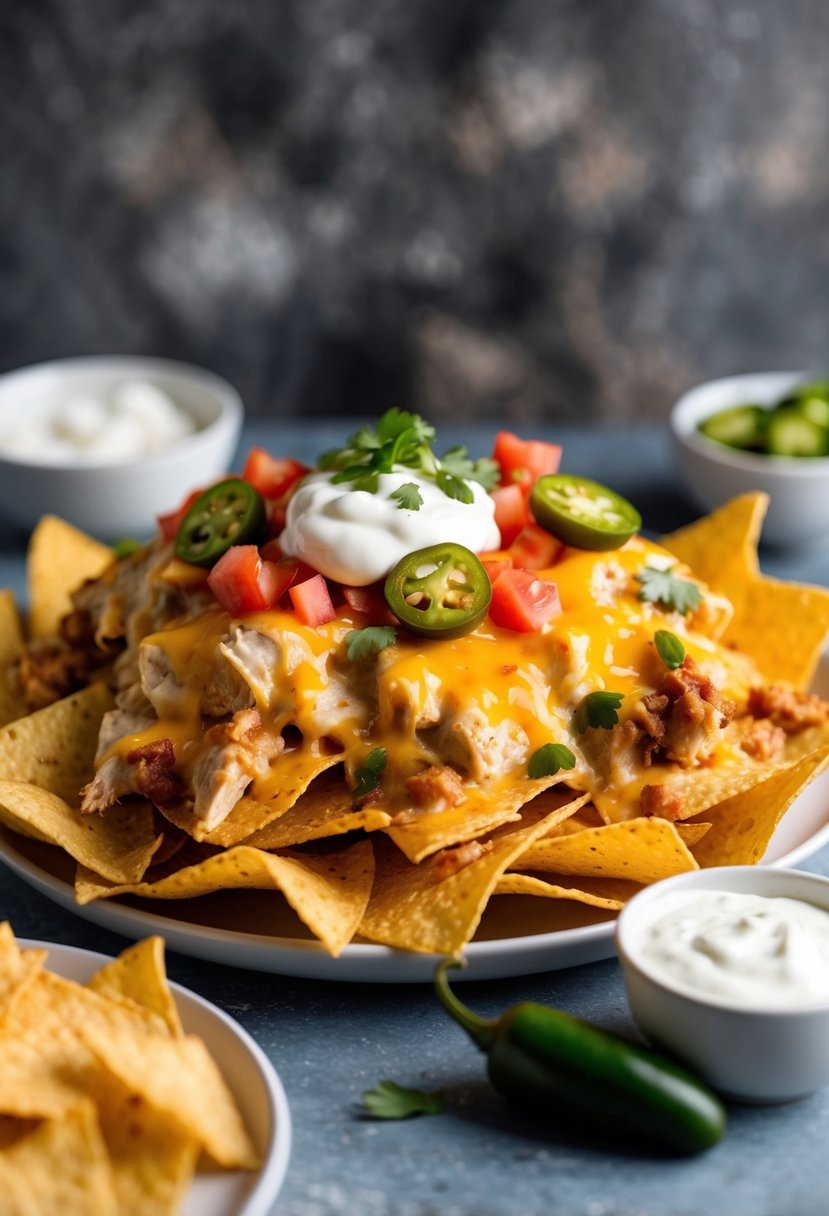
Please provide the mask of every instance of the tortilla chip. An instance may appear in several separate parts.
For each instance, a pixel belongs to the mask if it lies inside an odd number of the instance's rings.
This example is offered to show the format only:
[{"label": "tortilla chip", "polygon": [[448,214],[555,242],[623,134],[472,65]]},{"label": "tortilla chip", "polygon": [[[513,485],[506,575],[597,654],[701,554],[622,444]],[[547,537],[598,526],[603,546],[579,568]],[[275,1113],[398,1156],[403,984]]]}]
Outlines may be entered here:
[{"label": "tortilla chip", "polygon": [[392,817],[385,811],[371,805],[354,810],[351,792],[345,784],[342,772],[318,778],[299,798],[292,808],[245,840],[246,844],[266,850],[275,850],[298,845],[316,839],[335,836],[358,829],[373,831],[387,827]]},{"label": "tortilla chip", "polygon": [[609,911],[619,911],[633,895],[642,889],[641,885],[606,879],[586,879],[576,887],[569,885],[565,875],[560,883],[543,880],[535,876],[522,873],[510,872],[499,878],[494,895],[527,895],[551,899],[569,900]]},{"label": "tortilla chip", "polygon": [[0,592],[0,727],[24,715],[26,711],[24,702],[14,684],[12,666],[23,652],[23,637],[17,608],[11,591],[4,590]]},{"label": "tortilla chip", "polygon": [[741,496],[701,520],[662,538],[660,543],[690,567],[694,574],[731,600],[735,614],[722,640],[753,657],[766,681],[790,683],[804,691],[812,681],[829,632],[829,589],[785,582],[760,574],[756,548],[769,497],[760,493]]},{"label": "tortilla chip", "polygon": [[36,1214],[59,1213],[63,1216],[116,1216],[119,1212],[107,1153],[93,1104],[81,1102],[59,1119],[49,1119],[0,1154],[0,1191],[4,1216],[32,1216]]},{"label": "tortilla chip", "polygon": [[172,1037],[180,1037],[183,1032],[176,1004],[167,982],[163,938],[153,935],[128,948],[98,971],[85,986],[100,995],[128,1000],[157,1014],[167,1026]]},{"label": "tortilla chip", "polygon": [[622,879],[643,884],[651,883],[672,875],[700,868],[672,822],[655,817],[628,820],[560,837],[555,836],[537,841],[515,860],[512,868],[524,871],[554,872],[565,875]]},{"label": "tortilla chip", "polygon": [[[411,862],[417,862],[442,849],[479,837],[516,818],[521,809],[547,790],[560,783],[560,775],[535,780],[522,776],[500,784],[496,788],[467,787],[465,799],[458,805],[439,812],[417,814],[413,822],[389,828],[388,835]],[[571,790],[568,797],[574,796]]]},{"label": "tortilla chip", "polygon": [[72,608],[70,593],[81,585],[85,580],[99,576],[113,560],[113,553],[111,549],[55,516],[47,515],[42,518],[34,530],[29,543],[27,567],[29,602],[29,635],[31,639],[52,635],[57,632],[60,620]]},{"label": "tortilla chip", "polygon": [[711,829],[693,849],[697,862],[703,867],[760,863],[780,819],[795,799],[815,777],[829,766],[829,747],[794,762],[775,772],[763,782],[726,800],[708,810],[704,816],[711,822]]},{"label": "tortilla chip", "polygon": [[82,816],[54,794],[25,782],[0,780],[0,822],[11,829],[61,847],[77,861],[112,882],[138,882],[144,874],[160,841],[155,832],[152,811],[146,804],[114,806],[105,815]]},{"label": "tortilla chip", "polygon": [[[374,873],[372,843],[364,841],[344,851],[317,856],[308,854],[280,856],[243,845],[213,855],[191,866],[187,866],[157,880],[126,884],[110,883],[85,867],[78,869],[75,892],[78,903],[83,905],[95,899],[130,894],[153,899],[187,899],[225,889],[252,888],[282,893],[297,915],[322,942],[332,955],[337,956],[355,933],[367,904]],[[263,906],[261,923],[262,931],[267,931],[267,909]]]},{"label": "tortilla chip", "polygon": [[520,824],[503,825],[492,833],[482,855],[448,877],[441,877],[442,858],[433,856],[418,864],[412,864],[405,855],[384,840],[380,842],[375,884],[359,932],[369,940],[417,952],[458,955],[474,934],[484,909],[503,872],[529,845],[583,805],[588,796],[550,790],[523,808]]},{"label": "tortilla chip", "polygon": [[127,1030],[111,1028],[104,1034],[83,1030],[82,1036],[86,1046],[120,1083],[175,1123],[183,1134],[193,1136],[214,1161],[225,1167],[251,1169],[259,1165],[259,1154],[248,1133],[231,1093],[201,1038],[190,1035],[175,1039],[155,1035],[138,1038]]},{"label": "tortilla chip", "polygon": [[711,828],[711,824],[707,822],[700,822],[690,823],[676,822],[673,826],[679,834],[686,846],[690,848],[701,840]]},{"label": "tortilla chip", "polygon": [[43,709],[0,727],[0,779],[29,783],[58,796],[74,806],[78,806],[80,789],[93,777],[99,730],[104,713],[113,706],[112,695],[102,683],[96,683]]},{"label": "tortilla chip", "polygon": [[40,949],[21,951],[8,922],[2,922],[0,926],[0,1031],[2,1027],[2,1021],[15,1002],[26,989],[41,969],[48,953],[46,949]]}]

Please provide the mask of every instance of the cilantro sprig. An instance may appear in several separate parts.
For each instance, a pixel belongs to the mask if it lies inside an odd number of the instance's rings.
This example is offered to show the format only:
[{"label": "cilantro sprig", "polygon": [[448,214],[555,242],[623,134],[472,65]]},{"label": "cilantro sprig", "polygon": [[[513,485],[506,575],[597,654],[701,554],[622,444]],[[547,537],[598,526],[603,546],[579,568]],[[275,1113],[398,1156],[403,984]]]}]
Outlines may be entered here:
[{"label": "cilantro sprig", "polygon": [[528,776],[532,779],[538,779],[554,775],[563,769],[571,769],[575,767],[576,761],[575,756],[565,745],[556,743],[548,743],[537,749],[530,758],[528,764]]},{"label": "cilantro sprig", "polygon": [[347,647],[347,654],[350,661],[355,662],[371,657],[386,648],[392,646],[396,643],[396,632],[393,626],[368,626],[358,630],[353,630],[346,634],[345,639]]},{"label": "cilantro sprig", "polygon": [[675,670],[681,666],[685,657],[685,647],[678,637],[670,631],[664,630],[657,630],[654,635],[654,642],[661,659],[670,670]]},{"label": "cilantro sprig", "polygon": [[404,509],[414,511],[418,511],[423,504],[423,498],[419,488],[416,483],[408,482],[401,485],[391,493],[390,498],[398,502],[398,509]]},{"label": "cilantro sprig", "polygon": [[638,595],[640,601],[651,602],[676,611],[684,615],[696,609],[702,601],[702,593],[696,584],[688,580],[679,578],[672,573],[670,569],[664,570],[646,565],[635,577],[641,586]]},{"label": "cilantro sprig", "polygon": [[607,690],[601,690],[586,695],[576,710],[574,722],[575,728],[580,734],[585,732],[588,727],[606,729],[611,729],[618,721],[618,709],[624,699],[624,694]]},{"label": "cilantro sprig", "polygon": [[446,1108],[445,1096],[442,1091],[427,1092],[416,1088],[406,1088],[389,1079],[378,1083],[375,1088],[364,1092],[361,1097],[362,1106],[371,1117],[381,1119],[403,1119],[420,1115],[436,1115],[444,1112]]},{"label": "cilantro sprig", "polygon": [[364,763],[355,770],[355,784],[352,790],[352,797],[355,801],[374,791],[377,787],[382,773],[385,769],[387,764],[387,754],[385,749],[380,746],[371,750],[366,757]]},{"label": "cilantro sprig", "polygon": [[[467,481],[477,481],[489,490],[498,485],[499,471],[497,463],[488,457],[472,461],[464,447],[451,448],[440,460],[431,448],[436,436],[435,428],[419,415],[393,407],[385,412],[374,427],[363,426],[350,437],[345,447],[325,453],[318,462],[320,470],[333,471],[332,481],[337,484],[350,483],[354,489],[377,493],[380,475],[401,467],[414,470],[422,477],[433,480],[447,497],[469,504],[474,498]],[[423,500],[413,505],[415,497],[411,490],[419,492],[415,483],[407,483],[392,494],[401,508],[417,510]]]}]

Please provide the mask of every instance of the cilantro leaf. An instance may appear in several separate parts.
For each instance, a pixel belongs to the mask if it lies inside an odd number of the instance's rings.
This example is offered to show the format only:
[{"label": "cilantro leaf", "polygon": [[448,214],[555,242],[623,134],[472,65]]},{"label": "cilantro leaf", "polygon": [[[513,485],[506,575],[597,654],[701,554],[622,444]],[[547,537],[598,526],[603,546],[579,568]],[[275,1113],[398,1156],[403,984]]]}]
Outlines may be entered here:
[{"label": "cilantro leaf", "polygon": [[369,657],[396,643],[396,633],[393,626],[369,626],[358,630],[353,630],[346,634],[347,653],[350,661],[355,662]]},{"label": "cilantro leaf", "polygon": [[380,444],[396,439],[408,431],[413,432],[413,438],[416,443],[432,444],[436,435],[435,428],[420,416],[393,406],[384,413],[378,421],[376,431]]},{"label": "cilantro leaf", "polygon": [[679,612],[684,615],[698,607],[702,600],[702,593],[696,584],[687,580],[678,578],[669,570],[661,570],[646,565],[636,576],[641,585],[638,595],[638,600],[659,604]]},{"label": "cilantro leaf", "polygon": [[385,749],[381,747],[376,747],[369,752],[363,764],[355,770],[355,785],[352,790],[352,798],[356,800],[375,790],[379,782],[380,777],[387,764],[387,754]]},{"label": "cilantro leaf", "polygon": [[414,1088],[406,1088],[389,1079],[378,1083],[374,1089],[365,1091],[361,1097],[362,1104],[368,1114],[375,1118],[386,1119],[402,1119],[418,1115],[435,1115],[445,1112],[446,1104],[444,1095],[440,1090],[430,1093]]},{"label": "cilantro leaf", "polygon": [[666,630],[657,630],[654,635],[654,641],[658,652],[664,663],[669,669],[674,670],[681,666],[685,657],[685,647],[676,635]]},{"label": "cilantro leaf", "polygon": [[474,461],[469,458],[466,447],[459,446],[448,450],[441,459],[441,467],[455,477],[478,482],[488,490],[492,490],[500,483],[500,466],[494,459],[487,457],[480,458]]},{"label": "cilantro leaf", "polygon": [[474,502],[474,495],[467,483],[444,469],[439,469],[436,475],[436,483],[446,496],[452,499],[467,504]]},{"label": "cilantro leaf", "polygon": [[562,769],[571,769],[575,767],[576,759],[572,752],[563,744],[549,743],[537,749],[530,758],[528,765],[528,775],[532,780],[554,775]]},{"label": "cilantro leaf", "polygon": [[408,482],[403,484],[391,493],[390,497],[398,502],[399,509],[403,509],[417,511],[423,504],[423,499],[419,488],[415,482]]},{"label": "cilantro leaf", "polygon": [[117,560],[122,560],[135,554],[143,547],[142,543],[132,538],[125,537],[115,542],[113,546],[113,551]]},{"label": "cilantro leaf", "polygon": [[589,694],[582,700],[576,712],[575,719],[575,729],[582,734],[588,727],[610,729],[618,722],[618,709],[624,699],[624,694],[611,691],[601,690]]}]

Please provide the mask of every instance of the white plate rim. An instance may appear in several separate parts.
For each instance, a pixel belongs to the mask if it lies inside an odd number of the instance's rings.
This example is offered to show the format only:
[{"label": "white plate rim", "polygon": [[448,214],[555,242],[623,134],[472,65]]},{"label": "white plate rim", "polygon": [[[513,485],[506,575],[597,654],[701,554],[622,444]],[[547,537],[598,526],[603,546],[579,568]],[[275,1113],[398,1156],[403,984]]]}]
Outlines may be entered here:
[{"label": "white plate rim", "polygon": [[[265,1087],[270,1125],[263,1164],[246,1196],[243,1207],[234,1209],[228,1216],[267,1216],[284,1182],[290,1158],[292,1142],[292,1125],[289,1105],[281,1079],[273,1065],[257,1042],[237,1021],[217,1006],[189,988],[171,980],[169,984],[178,1004],[186,1031],[188,1004],[197,1007],[203,1017],[218,1024],[241,1045],[252,1059]],[[60,968],[61,960],[79,963],[84,971],[88,970],[87,978],[116,957],[105,953],[54,941],[30,938],[17,938],[18,945],[23,949],[46,949],[48,953],[45,966],[59,974],[65,974]],[[227,1082],[233,1090],[233,1078],[225,1077]]]}]

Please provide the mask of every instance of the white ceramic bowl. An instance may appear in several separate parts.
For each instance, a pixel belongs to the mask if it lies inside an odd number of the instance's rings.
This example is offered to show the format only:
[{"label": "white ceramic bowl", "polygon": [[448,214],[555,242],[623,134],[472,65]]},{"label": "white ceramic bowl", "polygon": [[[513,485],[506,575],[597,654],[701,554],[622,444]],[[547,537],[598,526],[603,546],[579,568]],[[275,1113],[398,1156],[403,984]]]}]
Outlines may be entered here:
[{"label": "white ceramic bowl", "polygon": [[107,356],[77,358],[48,362],[0,375],[0,429],[9,428],[13,420],[47,415],[71,395],[105,396],[120,382],[136,380],[157,386],[194,419],[197,428],[193,434],[134,460],[102,464],[77,461],[69,465],[0,453],[0,513],[26,528],[32,528],[43,514],[56,514],[93,535],[109,540],[129,536],[144,537],[152,532],[156,515],[175,510],[187,492],[225,472],[236,448],[243,417],[242,404],[236,390],[218,376],[194,366],[150,357]]},{"label": "white ceramic bowl", "polygon": [[735,376],[705,383],[689,391],[678,400],[671,413],[671,425],[687,490],[700,507],[710,510],[743,493],[759,490],[770,494],[770,506],[763,530],[763,541],[775,545],[793,545],[809,543],[826,537],[829,530],[829,458],[807,458],[771,457],[729,448],[709,439],[698,431],[699,422],[723,409],[747,402],[771,406],[782,398],[794,385],[816,378],[805,372],[774,372]]},{"label": "white ceramic bowl", "polygon": [[829,911],[829,879],[795,870],[737,866],[706,869],[679,874],[642,890],[626,905],[617,922],[616,939],[631,1009],[638,1026],[653,1044],[674,1054],[714,1088],[729,1097],[752,1103],[778,1103],[801,1098],[829,1082],[829,1001],[794,1010],[753,1007],[739,1008],[713,997],[697,996],[657,975],[641,954],[642,932],[659,917],[664,898],[676,890],[725,891],[798,899]]}]

